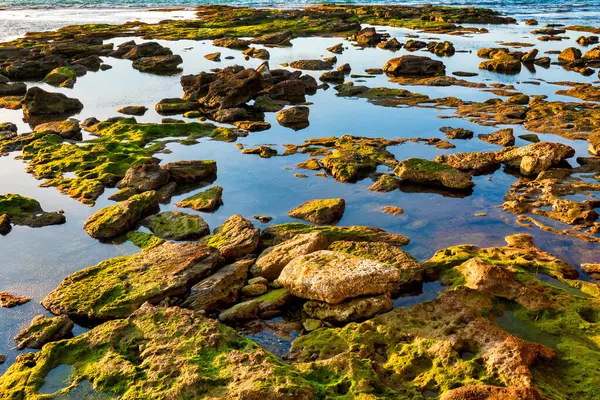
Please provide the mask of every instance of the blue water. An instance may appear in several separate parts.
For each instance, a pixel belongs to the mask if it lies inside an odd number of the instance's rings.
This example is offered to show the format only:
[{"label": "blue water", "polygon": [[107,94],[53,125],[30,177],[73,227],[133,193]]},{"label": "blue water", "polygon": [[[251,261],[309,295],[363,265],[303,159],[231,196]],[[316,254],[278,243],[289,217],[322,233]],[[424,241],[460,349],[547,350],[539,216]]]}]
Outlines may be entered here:
[{"label": "blue water", "polygon": [[599,0],[592,0],[577,2],[566,0],[534,0],[530,1],[518,0],[489,0],[485,1],[471,0],[443,1],[430,1],[375,0],[365,1],[343,0],[330,1],[324,0],[296,0],[292,1],[282,0],[244,0],[240,1],[222,0],[210,0],[206,1],[198,0],[113,0],[54,0],[50,2],[46,0],[1,0],[0,7],[38,7],[49,8],[70,6],[89,7],[101,6],[108,7],[126,7],[193,6],[211,4],[222,4],[269,7],[270,6],[287,7],[296,5],[337,3],[342,4],[423,4],[469,6],[487,7],[508,13],[512,10],[539,12],[541,7],[546,12],[571,12],[594,11],[600,4]]}]

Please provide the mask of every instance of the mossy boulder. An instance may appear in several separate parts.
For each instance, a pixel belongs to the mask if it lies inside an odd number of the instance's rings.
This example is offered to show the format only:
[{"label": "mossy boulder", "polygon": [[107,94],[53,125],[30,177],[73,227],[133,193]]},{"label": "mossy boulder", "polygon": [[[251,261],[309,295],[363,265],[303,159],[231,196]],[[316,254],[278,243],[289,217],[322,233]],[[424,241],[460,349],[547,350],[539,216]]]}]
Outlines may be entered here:
[{"label": "mossy boulder", "polygon": [[70,275],[41,302],[46,309],[58,315],[67,315],[77,321],[88,322],[97,322],[126,317],[147,301],[156,304],[170,297],[183,296],[193,285],[211,274],[223,260],[219,253],[204,245],[190,242],[182,243],[167,242],[133,255],[109,259]]},{"label": "mossy boulder", "polygon": [[367,189],[376,192],[388,192],[396,190],[399,188],[399,182],[394,176],[386,174],[383,174]]},{"label": "mossy boulder", "polygon": [[133,61],[132,67],[140,72],[151,73],[161,75],[172,75],[184,71],[178,66],[184,62],[180,55],[163,55],[161,56],[145,57],[139,58]]},{"label": "mossy boulder", "polygon": [[438,184],[448,189],[463,190],[467,190],[475,186],[470,175],[464,173],[450,166],[423,159],[413,158],[404,161],[399,164],[394,171],[395,175],[404,180],[410,182],[424,184]]},{"label": "mossy boulder", "polygon": [[126,172],[122,180],[117,183],[117,188],[122,189],[127,187],[132,188],[139,192],[154,190],[158,189],[168,183],[170,179],[170,174],[158,165],[160,160],[156,158],[150,158],[130,167]]},{"label": "mossy boulder", "polygon": [[53,86],[56,86],[72,88],[74,86],[77,76],[76,71],[70,67],[65,66],[56,68],[46,75],[43,82]]},{"label": "mossy boulder", "polygon": [[60,340],[71,337],[74,324],[68,317],[64,315],[50,318],[40,315],[36,315],[28,327],[23,329],[16,335],[14,339],[18,343],[17,348],[21,350],[25,348],[40,349],[47,343]]},{"label": "mossy boulder", "polygon": [[178,98],[166,98],[159,101],[155,106],[156,112],[162,115],[169,115],[182,114],[191,111],[197,110],[200,106],[196,103],[188,101]]},{"label": "mossy boulder", "polygon": [[142,221],[142,225],[146,226],[158,237],[169,240],[196,240],[210,233],[209,226],[201,216],[174,211],[176,212],[164,212],[148,217]]},{"label": "mossy boulder", "polygon": [[82,140],[81,128],[78,120],[74,119],[69,119],[61,121],[54,121],[40,124],[35,126],[34,132],[44,132],[57,135],[65,139]]},{"label": "mossy boulder", "polygon": [[137,116],[143,116],[148,110],[148,108],[144,106],[124,106],[116,111],[122,114]]},{"label": "mossy boulder", "polygon": [[286,288],[295,296],[308,299],[321,301],[332,304],[337,304],[347,299],[362,296],[390,293],[395,285],[400,281],[401,275],[399,270],[393,266],[361,258],[344,253],[325,250],[321,250],[309,254],[296,257],[284,267],[278,279],[279,284]]},{"label": "mossy boulder", "polygon": [[83,105],[79,100],[67,97],[67,96],[61,93],[55,93],[47,92],[37,87],[29,88],[22,101],[22,106],[25,117],[46,116],[50,116],[73,115],[79,112],[83,109]]},{"label": "mossy boulder", "polygon": [[213,235],[203,239],[208,246],[218,249],[226,260],[232,261],[253,253],[257,250],[259,243],[260,235],[260,231],[247,219],[237,213],[229,218],[220,226],[214,230]]},{"label": "mossy boulder", "polygon": [[162,166],[163,169],[169,173],[172,180],[178,183],[188,184],[193,183],[197,183],[212,180],[216,178],[217,170],[217,165],[215,160],[191,160],[189,161],[179,161],[168,163]]},{"label": "mossy boulder", "polygon": [[95,392],[127,400],[144,398],[152,399],[204,397],[216,399],[242,398],[247,399],[273,399],[308,400],[313,398],[313,390],[306,379],[293,369],[249,340],[239,335],[232,329],[193,311],[176,307],[166,308],[156,308],[147,304],[139,310],[125,319],[105,323],[75,338],[46,345],[41,352],[24,356],[0,378],[0,397],[8,399],[40,399],[49,395],[40,395],[39,391],[50,371],[59,366],[68,365],[72,367],[71,377],[57,395],[68,396],[86,381],[92,383]]},{"label": "mossy boulder", "polygon": [[222,203],[223,188],[219,186],[214,186],[208,189],[207,189],[176,203],[176,206],[186,208],[190,208],[197,211],[215,211]]},{"label": "mossy boulder", "polygon": [[345,203],[344,199],[338,198],[333,199],[319,199],[311,200],[288,212],[289,216],[318,224],[329,224],[339,220],[343,215],[345,208]]},{"label": "mossy boulder", "polygon": [[95,238],[112,238],[127,232],[133,228],[137,222],[149,215],[158,211],[159,197],[155,191],[148,191],[141,194],[132,196],[129,199],[114,205],[103,208],[92,215],[84,222],[84,230],[91,236]]},{"label": "mossy boulder", "polygon": [[34,199],[25,197],[18,194],[5,194],[0,196],[0,215],[7,215],[12,223],[16,225],[23,225],[35,228],[51,225],[56,225],[65,223],[66,219],[62,212],[45,212],[38,201]]},{"label": "mossy boulder", "polygon": [[427,57],[407,55],[401,57],[395,58],[388,61],[382,68],[385,73],[392,76],[424,76],[445,75],[445,67],[444,63],[438,60],[433,60]]}]

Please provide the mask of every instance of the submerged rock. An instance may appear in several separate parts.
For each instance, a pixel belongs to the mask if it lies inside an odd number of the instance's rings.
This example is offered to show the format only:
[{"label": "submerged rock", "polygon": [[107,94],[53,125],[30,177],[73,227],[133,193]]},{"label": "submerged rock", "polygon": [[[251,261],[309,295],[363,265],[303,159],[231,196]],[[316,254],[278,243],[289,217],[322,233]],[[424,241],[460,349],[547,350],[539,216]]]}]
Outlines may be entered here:
[{"label": "submerged rock", "polygon": [[222,204],[222,200],[223,188],[219,186],[214,186],[209,188],[183,200],[175,204],[178,207],[189,208],[193,209],[197,211],[214,211]]},{"label": "submerged rock", "polygon": [[400,271],[395,267],[343,253],[325,250],[321,250],[294,258],[282,271],[277,281],[295,296],[308,299],[322,301],[332,304],[337,304],[347,299],[361,296],[388,293],[392,291],[393,287],[401,278]]},{"label": "submerged rock", "polygon": [[67,315],[75,320],[95,322],[127,317],[146,301],[156,304],[167,298],[184,295],[193,285],[211,274],[223,261],[219,253],[205,245],[197,243],[181,243],[166,242],[131,256],[118,257],[106,260],[96,265],[74,273],[65,278],[58,287],[42,300],[42,305],[56,315]]},{"label": "submerged rock", "polygon": [[0,215],[7,215],[12,223],[16,225],[22,225],[34,228],[62,224],[66,222],[65,216],[60,212],[47,212],[43,210],[39,202],[34,199],[25,197],[18,194],[5,194],[0,196]]},{"label": "submerged rock", "polygon": [[25,348],[40,349],[47,343],[64,339],[72,336],[72,331],[74,324],[68,317],[63,315],[55,317],[49,318],[42,315],[36,315],[28,327],[23,329],[15,336],[14,340],[18,343],[17,347],[20,351]]},{"label": "submerged rock", "polygon": [[159,197],[155,191],[148,191],[141,194],[132,196],[128,199],[117,204],[103,208],[90,216],[84,223],[84,230],[91,236],[95,238],[112,238],[127,232],[133,228],[137,222],[145,217],[158,211]]},{"label": "submerged rock", "polygon": [[319,232],[301,234],[296,236],[289,240],[266,249],[262,252],[250,270],[252,275],[256,277],[263,277],[271,281],[276,280],[285,266],[294,258],[301,255],[309,254],[315,251],[327,249],[329,242],[325,236]]},{"label": "submerged rock", "polygon": [[148,217],[141,223],[153,232],[152,233],[160,238],[170,240],[196,240],[211,233],[209,227],[202,217],[195,215],[174,211],[172,212],[164,212]]},{"label": "submerged rock", "polygon": [[344,199],[336,198],[338,199],[321,199],[311,200],[288,212],[288,215],[292,217],[301,219],[318,224],[328,224],[340,220],[345,210],[345,203]]},{"label": "submerged rock", "polygon": [[183,304],[184,307],[209,312],[220,310],[227,307],[238,300],[239,292],[246,282],[248,272],[253,260],[239,260],[239,261],[223,267],[213,274],[197,283],[190,289],[190,293]]},{"label": "submerged rock", "polygon": [[475,186],[470,175],[464,173],[448,165],[442,164],[436,162],[423,159],[411,158],[400,163],[394,171],[395,175],[404,180],[411,182],[429,184],[436,183],[450,189],[462,190],[466,190]]}]

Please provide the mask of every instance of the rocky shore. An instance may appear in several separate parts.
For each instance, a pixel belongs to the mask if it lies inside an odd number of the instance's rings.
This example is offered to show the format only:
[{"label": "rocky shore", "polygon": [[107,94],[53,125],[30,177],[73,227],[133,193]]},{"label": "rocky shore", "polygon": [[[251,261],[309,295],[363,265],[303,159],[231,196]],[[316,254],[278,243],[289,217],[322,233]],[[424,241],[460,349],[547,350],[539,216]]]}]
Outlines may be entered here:
[{"label": "rocky shore", "polygon": [[[578,32],[578,38],[560,51],[541,53],[533,43],[506,42],[476,50],[479,63],[448,75],[464,51],[458,44],[432,36],[473,37],[518,21],[488,9],[427,6],[356,6],[326,5],[287,10],[216,6],[197,7],[197,19],[114,25],[73,25],[50,32],[35,32],[0,46],[0,107],[19,113],[31,129],[24,133],[12,122],[0,123],[0,157],[17,157],[43,188],[55,187],[70,201],[94,207],[80,224],[85,239],[104,247],[128,242],[138,250],[83,264],[43,297],[37,314],[14,338],[18,354],[0,378],[0,399],[82,398],[149,399],[425,399],[460,400],[499,399],[595,399],[600,381],[600,268],[596,259],[580,265],[553,255],[548,246],[523,229],[597,246],[599,235],[600,147],[600,88],[594,78],[600,65],[600,50],[594,28],[548,26],[530,31],[542,43],[569,40],[568,32]],[[480,246],[458,237],[427,259],[416,258],[408,231],[345,223],[345,216],[356,211],[360,202],[337,191],[343,183],[362,196],[388,196],[394,193],[432,193],[460,202],[493,185],[499,170],[512,181],[488,200],[515,227],[502,246]],[[193,146],[216,142],[240,152],[240,162],[274,163],[290,159],[295,178],[327,179],[328,189],[309,201],[297,199],[282,222],[267,216],[230,212],[229,201],[244,194],[219,180],[224,173],[222,162],[201,156],[169,157],[173,146]],[[339,101],[365,103],[371,114],[409,109],[450,120],[430,136],[340,132],[283,143],[269,132],[276,126],[298,136],[320,118],[310,98],[324,93]],[[87,74],[107,74],[113,63],[130,65],[139,74],[178,78],[181,97],[166,97],[154,104],[133,104],[115,109],[113,118],[80,117],[88,105],[70,95]],[[49,230],[72,219],[69,210],[48,211],[44,202],[17,193],[0,193],[0,236],[25,228]],[[562,101],[497,80],[537,68],[559,67],[574,80],[548,83],[565,87],[554,92]],[[184,53],[175,54],[166,41],[209,41],[224,52],[205,53],[203,61],[216,67],[190,75]],[[335,44],[274,68],[272,54],[316,38],[335,38]],[[387,62],[361,70],[337,60],[350,48],[388,53]],[[12,310],[33,300],[12,291],[0,291],[0,306]],[[377,212],[404,222],[405,204],[389,204]],[[285,338],[274,349],[251,335],[268,331]],[[244,60],[258,59],[256,68],[227,61],[225,50]],[[228,217],[214,226],[208,216],[225,212]],[[401,38],[386,32],[390,28],[411,29]],[[257,136],[262,143],[247,148],[241,140]],[[160,114],[160,123],[144,119],[148,112]],[[452,96],[435,97],[429,89],[441,89]],[[579,142],[585,141],[588,154],[582,157]],[[462,93],[474,94],[475,101],[457,97]],[[519,24],[538,25],[529,19]]]}]

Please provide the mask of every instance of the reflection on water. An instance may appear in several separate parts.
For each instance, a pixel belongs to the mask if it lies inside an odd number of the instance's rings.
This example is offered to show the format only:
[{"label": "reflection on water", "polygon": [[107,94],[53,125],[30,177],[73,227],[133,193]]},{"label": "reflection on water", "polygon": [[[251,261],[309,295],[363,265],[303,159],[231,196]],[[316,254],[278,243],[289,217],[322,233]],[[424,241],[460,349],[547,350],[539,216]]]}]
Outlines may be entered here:
[{"label": "reflection on water", "polygon": [[392,300],[392,304],[394,308],[399,307],[408,307],[427,301],[434,300],[438,295],[444,288],[440,282],[436,281],[437,282],[427,282],[423,284],[422,290],[420,294],[411,296],[401,297]]},{"label": "reflection on water", "polygon": [[504,330],[522,339],[533,342],[541,343],[549,347],[554,348],[561,342],[561,338],[547,333],[526,321],[519,320],[512,311],[505,310],[503,314],[495,319],[496,323]]}]

